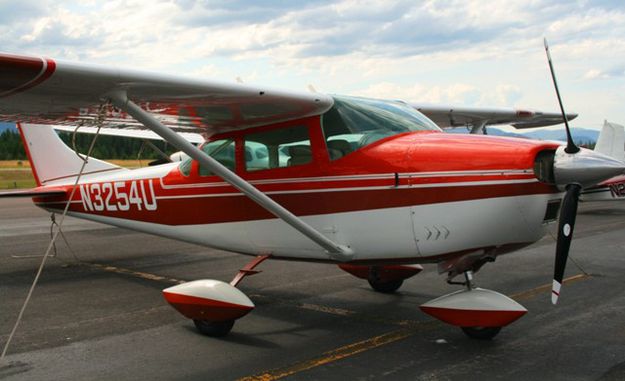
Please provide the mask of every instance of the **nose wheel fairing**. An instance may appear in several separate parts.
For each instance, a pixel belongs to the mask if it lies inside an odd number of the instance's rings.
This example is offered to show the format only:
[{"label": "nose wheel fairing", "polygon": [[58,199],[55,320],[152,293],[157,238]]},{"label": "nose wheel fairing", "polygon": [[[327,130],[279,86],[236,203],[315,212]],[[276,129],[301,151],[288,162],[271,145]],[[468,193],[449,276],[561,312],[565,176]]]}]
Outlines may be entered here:
[{"label": "nose wheel fairing", "polygon": [[205,320],[211,322],[216,322],[233,321],[242,317],[254,309],[254,305],[250,299],[238,289],[232,286],[227,283],[216,280],[198,280],[174,286],[163,290],[163,294],[168,303],[184,316],[190,319],[197,320]]},{"label": "nose wheel fairing", "polygon": [[495,291],[478,288],[462,290],[434,299],[420,306],[422,311],[446,323],[460,327],[502,327],[510,324],[524,315],[527,311],[523,306],[506,296]]}]

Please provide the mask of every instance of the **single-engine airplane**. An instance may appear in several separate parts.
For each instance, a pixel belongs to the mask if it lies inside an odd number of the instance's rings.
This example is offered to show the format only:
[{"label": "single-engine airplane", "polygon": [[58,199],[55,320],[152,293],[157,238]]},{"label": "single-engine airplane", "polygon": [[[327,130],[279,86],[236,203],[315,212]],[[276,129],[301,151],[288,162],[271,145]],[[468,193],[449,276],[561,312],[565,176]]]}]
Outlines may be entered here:
[{"label": "single-engine airplane", "polygon": [[[267,258],[331,263],[369,282],[376,291],[393,292],[401,286],[403,280],[420,272],[420,263],[436,263],[449,282],[463,274],[465,289],[422,304],[422,310],[445,322],[460,327],[471,338],[489,339],[527,311],[520,304],[497,292],[474,287],[473,276],[485,263],[537,241],[545,234],[548,224],[560,217],[552,300],[557,302],[570,244],[580,190],[623,172],[624,164],[571,143],[563,148],[554,143],[484,136],[444,134],[429,118],[406,103],[317,93],[290,92],[61,61],[37,57],[0,54],[0,119],[18,123],[38,187],[31,190],[2,195],[32,197],[37,206],[81,218],[253,256],[253,260],[228,283],[216,280],[199,280],[164,289],[166,300],[208,336],[227,335],[235,322],[254,308],[252,301],[235,286],[246,276],[256,272],[255,267]],[[148,129],[190,156],[184,161],[131,170],[80,155],[61,142],[51,125],[90,125],[98,128],[122,126]],[[201,132],[207,140],[199,149],[176,132]]]}]

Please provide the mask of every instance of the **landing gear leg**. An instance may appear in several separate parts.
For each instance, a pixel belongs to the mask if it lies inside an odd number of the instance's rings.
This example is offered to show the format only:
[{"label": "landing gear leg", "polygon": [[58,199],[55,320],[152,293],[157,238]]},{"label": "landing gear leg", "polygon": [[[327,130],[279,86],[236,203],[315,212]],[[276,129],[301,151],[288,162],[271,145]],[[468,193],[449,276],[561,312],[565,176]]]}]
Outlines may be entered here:
[{"label": "landing gear leg", "polygon": [[236,320],[244,316],[254,309],[254,304],[247,296],[236,287],[243,278],[261,272],[253,269],[269,257],[269,254],[255,258],[239,271],[230,284],[217,280],[206,279],[183,283],[163,290],[163,296],[174,308],[184,316],[192,320],[200,333],[212,337],[224,337],[231,331]]},{"label": "landing gear leg", "polygon": [[[491,340],[500,332],[502,327],[492,327],[472,326],[467,327],[460,327],[464,334],[473,339],[482,340]],[[469,271],[464,272],[465,279],[464,283],[468,291],[472,291],[475,287],[473,283],[473,272],[469,270]]]}]

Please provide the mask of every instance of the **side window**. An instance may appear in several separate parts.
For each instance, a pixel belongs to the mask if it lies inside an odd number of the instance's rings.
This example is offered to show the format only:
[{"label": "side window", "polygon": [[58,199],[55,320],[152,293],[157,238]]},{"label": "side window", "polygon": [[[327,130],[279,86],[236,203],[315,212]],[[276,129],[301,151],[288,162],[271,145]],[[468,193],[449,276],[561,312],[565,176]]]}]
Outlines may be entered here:
[{"label": "side window", "polygon": [[186,157],[181,163],[179,166],[180,172],[181,172],[183,176],[188,177],[190,174],[191,169],[193,160],[189,157]]},{"label": "side window", "polygon": [[312,162],[312,153],[309,134],[307,126],[295,126],[268,131],[249,134],[245,136],[245,146],[246,170],[251,171],[301,165]]},{"label": "side window", "polygon": [[359,148],[358,147],[359,141],[363,135],[361,134],[353,134],[341,116],[336,107],[334,107],[322,116],[322,128],[326,139],[326,143],[330,160],[335,160],[345,156]]},{"label": "side window", "polygon": [[[201,148],[204,152],[232,171],[235,171],[235,144],[234,140],[228,139],[223,139],[206,143]],[[212,176],[213,174],[210,170],[200,165],[199,170],[199,176]]]}]

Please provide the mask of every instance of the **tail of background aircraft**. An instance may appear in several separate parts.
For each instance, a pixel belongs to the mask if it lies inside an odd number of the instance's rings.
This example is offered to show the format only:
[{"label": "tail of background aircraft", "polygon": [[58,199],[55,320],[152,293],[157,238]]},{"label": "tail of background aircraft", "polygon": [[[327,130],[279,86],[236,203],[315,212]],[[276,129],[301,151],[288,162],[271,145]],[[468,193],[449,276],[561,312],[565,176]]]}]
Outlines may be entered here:
[{"label": "tail of background aircraft", "polygon": [[616,124],[605,121],[603,128],[600,133],[595,147],[595,151],[606,155],[621,161],[625,161],[625,128],[621,125]]},{"label": "tail of background aircraft", "polygon": [[[47,185],[60,185],[74,182],[83,164],[83,154],[79,157],[77,153],[66,145],[51,126],[45,125],[19,124],[17,126],[20,132],[25,149],[30,162],[34,177],[38,186]],[[83,171],[83,175],[95,174],[113,170],[123,169],[113,164],[90,157]]]}]

